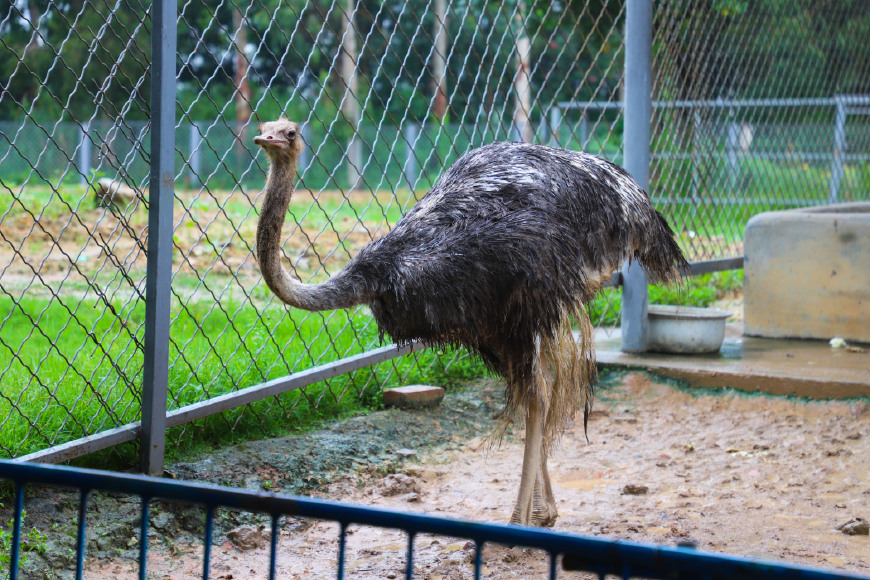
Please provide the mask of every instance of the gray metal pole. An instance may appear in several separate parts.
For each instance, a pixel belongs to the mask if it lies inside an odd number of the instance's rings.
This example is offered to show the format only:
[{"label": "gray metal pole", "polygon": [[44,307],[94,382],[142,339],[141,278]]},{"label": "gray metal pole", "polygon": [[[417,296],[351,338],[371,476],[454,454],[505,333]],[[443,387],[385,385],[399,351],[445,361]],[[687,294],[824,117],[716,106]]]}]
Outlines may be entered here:
[{"label": "gray metal pole", "polygon": [[[625,168],[645,190],[649,187],[651,95],[652,0],[628,0],[626,7],[626,43],[624,101],[624,150]],[[647,275],[635,260],[623,265],[622,335],[621,350],[625,352],[644,352],[647,345]]]},{"label": "gray metal pole", "polygon": [[403,167],[404,176],[409,188],[413,191],[416,184],[420,177],[416,152],[416,146],[420,133],[420,126],[416,123],[411,122],[406,124],[402,130],[404,139],[406,143],[406,155]]},{"label": "gray metal pole", "polygon": [[839,192],[842,180],[844,176],[844,167],[843,158],[846,146],[845,131],[847,111],[845,100],[841,95],[836,95],[836,106],[834,140],[829,196],[828,203],[833,204],[839,202]]},{"label": "gray metal pole", "polygon": [[141,468],[144,473],[156,476],[161,475],[164,467],[169,355],[170,289],[172,266],[172,229],[174,190],[176,43],[177,0],[154,0],[152,7],[151,121],[150,134],[151,139],[148,242],[147,249],[146,304],[144,338],[144,364],[142,398]]},{"label": "gray metal pole", "polygon": [[738,158],[739,140],[741,125],[735,122],[727,124],[726,155],[730,169],[729,174],[730,186],[735,190],[739,181],[739,162]]},{"label": "gray metal pole", "polygon": [[549,116],[550,134],[550,145],[556,147],[560,147],[560,134],[562,122],[562,112],[560,107],[556,103],[550,110]]},{"label": "gray metal pole", "polygon": [[299,158],[298,169],[299,174],[302,175],[309,166],[311,162],[310,156],[310,152],[313,148],[311,140],[311,123],[304,123],[301,130],[304,146]]},{"label": "gray metal pole", "polygon": [[79,170],[81,174],[80,182],[84,185],[89,187],[92,177],[91,172],[92,168],[91,151],[89,134],[90,128],[90,124],[86,122],[79,131],[79,138],[80,142],[79,149]]},{"label": "gray metal pole", "polygon": [[191,186],[195,186],[202,185],[201,180],[201,161],[202,139],[200,130],[196,121],[191,123],[189,130],[189,145],[190,149],[189,166],[189,182]]},{"label": "gray metal pole", "polygon": [[693,207],[693,212],[697,212],[698,207],[700,204],[700,160],[702,157],[702,153],[701,149],[703,145],[702,135],[701,112],[695,107],[692,112],[693,124],[691,157],[692,183],[691,196]]}]

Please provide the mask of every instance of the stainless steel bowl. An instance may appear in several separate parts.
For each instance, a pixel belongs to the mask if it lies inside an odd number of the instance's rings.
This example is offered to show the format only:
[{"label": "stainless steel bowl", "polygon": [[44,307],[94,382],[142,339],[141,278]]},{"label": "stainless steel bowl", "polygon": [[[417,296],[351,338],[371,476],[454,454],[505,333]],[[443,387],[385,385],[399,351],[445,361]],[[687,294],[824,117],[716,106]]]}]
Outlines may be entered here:
[{"label": "stainless steel bowl", "polygon": [[724,339],[725,321],[731,316],[730,312],[721,309],[663,305],[649,305],[648,310],[649,337],[648,347],[650,351],[666,353],[691,354],[711,353],[719,351]]}]

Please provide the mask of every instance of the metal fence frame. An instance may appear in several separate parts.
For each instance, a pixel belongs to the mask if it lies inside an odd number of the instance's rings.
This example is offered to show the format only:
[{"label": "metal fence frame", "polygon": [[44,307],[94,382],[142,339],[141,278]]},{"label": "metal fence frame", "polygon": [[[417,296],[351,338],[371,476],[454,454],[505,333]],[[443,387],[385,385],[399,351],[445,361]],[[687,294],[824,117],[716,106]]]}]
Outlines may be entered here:
[{"label": "metal fence frame", "polygon": [[[144,359],[141,420],[20,457],[18,461],[59,462],[141,438],[140,469],[148,475],[161,475],[164,465],[166,432],[168,428],[276,395],[417,351],[423,348],[420,344],[383,347],[174,410],[168,412],[169,334],[172,268],[172,238],[175,170],[175,92],[177,79],[175,70],[177,27],[176,1],[154,0],[151,13],[153,22],[151,40],[153,80],[151,90],[151,143],[149,229],[147,256],[145,333],[143,343]],[[645,188],[649,188],[651,84],[650,78],[653,5],[652,0],[628,0],[626,4],[626,102],[611,105],[625,110],[625,167]],[[609,285],[623,287],[622,350],[640,352],[646,349],[647,278],[643,270],[636,262],[615,273]],[[742,257],[694,263],[690,275],[742,268]],[[410,183],[416,170],[413,163],[406,162],[405,174]],[[416,143],[418,134],[408,136],[409,144]],[[78,153],[91,159],[83,146]]]},{"label": "metal fence frame", "polygon": [[[140,467],[143,473],[156,476],[163,473],[167,428],[315,383],[321,380],[395,358],[421,349],[423,345],[389,346],[322,365],[305,371],[168,412],[169,331],[172,269],[172,210],[174,195],[175,118],[177,3],[173,0],[154,0],[151,10],[152,20],[151,49],[152,53],[151,122],[152,131],[150,177],[151,200],[149,210],[144,348],[144,370],[141,420],[20,457],[16,461],[59,462],[139,438],[141,442]],[[628,0],[626,7],[628,24],[626,68],[645,76],[644,85],[635,87],[635,72],[626,72],[627,96],[626,115],[633,117],[636,109],[646,110],[646,120],[625,125],[641,132],[628,135],[626,141],[640,146],[626,149],[626,167],[644,186],[648,186],[649,144],[649,69],[652,46],[652,0]],[[634,325],[625,321],[637,319],[645,328],[646,306],[646,277],[641,268],[637,264],[620,273],[615,273],[611,285],[623,285],[625,292],[623,308],[624,341],[645,341],[645,333],[635,338]],[[738,263],[731,260],[700,264],[701,269],[731,269]]]},{"label": "metal fence frame", "polygon": [[[145,306],[144,341],[136,346],[144,353],[141,420],[118,425],[132,417],[109,423],[113,428],[17,458],[22,461],[61,461],[141,438],[141,465],[143,472],[154,475],[162,473],[167,429],[232,408],[270,397],[420,350],[420,344],[384,347],[317,366],[293,374],[208,399],[207,386],[203,388],[203,399],[196,403],[168,410],[168,386],[173,268],[172,257],[174,180],[180,177],[201,183],[198,158],[208,138],[191,117],[190,134],[178,134],[176,88],[177,29],[179,24],[178,3],[172,0],[155,0],[150,8],[151,28],[151,107],[147,268],[145,280]],[[847,148],[845,127],[850,115],[867,115],[870,110],[870,97],[851,95],[820,99],[756,100],[669,101],[653,100],[652,61],[654,4],[652,0],[627,0],[616,19],[625,19],[625,47],[624,101],[576,101],[551,103],[540,119],[540,132],[533,137],[544,142],[565,110],[624,110],[624,164],[642,185],[649,188],[650,165],[657,157],[651,150],[651,117],[656,109],[697,107],[722,108],[762,105],[773,107],[814,103],[835,108],[828,201],[838,200],[845,161],[857,159]],[[623,287],[623,350],[644,351],[645,347],[647,284],[643,270],[635,264],[614,274],[611,285]],[[390,145],[390,154],[401,163],[401,173],[393,167],[397,180],[386,184],[394,189],[405,182],[412,187],[421,182],[421,164],[432,160],[435,147],[425,160],[416,159],[415,146],[426,137],[418,122],[409,122],[407,110],[396,128],[396,137]],[[68,178],[78,170],[82,181],[89,182],[93,159],[89,141],[97,145],[89,120],[80,125],[79,146],[63,153],[68,164],[63,176]],[[742,268],[742,257],[721,250],[708,255],[729,257],[693,263],[691,275]],[[531,130],[529,111],[522,115],[495,119],[500,137],[510,133],[520,136]],[[491,137],[492,112],[466,115],[463,111],[462,123],[482,123],[471,131]],[[177,172],[175,156],[190,142],[189,171]],[[523,27],[516,7],[508,14],[514,34]],[[523,52],[517,49],[519,77],[530,72]],[[508,78],[510,66],[503,70],[491,70],[485,74]],[[354,136],[350,145],[341,143],[347,160],[358,138]],[[50,143],[55,137],[57,122],[50,131],[40,128]],[[138,381],[139,375],[124,368],[126,382]],[[6,138],[15,153],[24,156],[17,148],[16,136]],[[257,167],[252,157],[243,173],[247,176]],[[524,107],[514,102],[503,107],[516,112]],[[82,431],[89,434],[98,428],[86,423]],[[356,136],[362,129],[360,118],[352,128]],[[318,160],[318,151],[311,151],[306,161]],[[357,98],[348,86],[343,99]],[[216,152],[220,164],[230,152]],[[134,139],[144,139],[144,123]],[[31,23],[35,37],[39,34],[39,23]],[[378,164],[373,152],[366,164]],[[437,35],[440,43],[444,26],[443,19]],[[345,9],[334,2],[329,11]],[[510,100],[510,89],[498,97]],[[577,82],[595,84],[586,76]],[[123,111],[115,123],[124,123]],[[404,152],[399,142],[403,139],[407,145]],[[596,95],[603,86],[600,82],[595,88]],[[35,162],[29,169],[38,174]],[[141,297],[140,286],[132,289]],[[136,341],[136,328],[129,334]],[[343,5],[358,10],[358,4]],[[66,256],[75,265],[76,256]],[[542,99],[534,104],[544,107]],[[404,158],[394,155],[398,149]],[[384,126],[383,118],[376,129]]]},{"label": "metal fence frame", "polygon": [[95,491],[137,496],[141,498],[139,556],[139,578],[146,578],[150,501],[164,500],[205,506],[203,565],[202,579],[209,579],[214,513],[219,506],[267,514],[271,519],[269,579],[275,578],[278,546],[279,517],[287,515],[338,522],[340,526],[337,578],[344,579],[346,530],[352,524],[404,530],[408,535],[405,577],[411,580],[414,568],[414,538],[418,533],[470,539],[475,545],[474,578],[481,578],[483,546],[488,543],[535,548],[548,552],[550,563],[549,578],[557,578],[559,557],[565,570],[593,572],[602,580],[609,574],[624,578],[729,580],[733,578],[754,579],[792,579],[815,580],[855,579],[870,580],[867,576],[703,552],[690,547],[671,547],[583,536],[530,527],[483,523],[361,506],[308,498],[157,478],[59,466],[29,464],[0,460],[0,480],[12,481],[15,487],[9,575],[10,580],[18,580],[25,490],[26,485],[44,485],[75,489],[80,493],[76,540],[76,579],[82,579],[85,556],[88,497]]}]

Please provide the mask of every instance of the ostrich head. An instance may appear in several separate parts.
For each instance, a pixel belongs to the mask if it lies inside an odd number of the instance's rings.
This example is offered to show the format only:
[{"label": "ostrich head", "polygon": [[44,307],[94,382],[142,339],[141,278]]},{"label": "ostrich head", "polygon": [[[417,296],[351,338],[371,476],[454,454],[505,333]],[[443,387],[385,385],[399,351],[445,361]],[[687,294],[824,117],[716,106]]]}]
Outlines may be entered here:
[{"label": "ostrich head", "polygon": [[283,117],[275,121],[262,123],[259,125],[260,135],[254,137],[254,143],[262,147],[271,161],[287,160],[298,157],[304,147],[297,124]]},{"label": "ostrich head", "polygon": [[342,272],[320,284],[304,284],[292,278],[282,265],[283,256],[281,232],[295,188],[298,160],[304,146],[297,123],[282,117],[275,121],[259,124],[260,135],[254,137],[253,142],[262,148],[268,157],[269,169],[263,192],[256,235],[256,254],[264,280],[269,288],[283,301],[292,306],[311,311],[332,310],[351,307],[364,302],[363,297],[356,287],[343,281]]}]

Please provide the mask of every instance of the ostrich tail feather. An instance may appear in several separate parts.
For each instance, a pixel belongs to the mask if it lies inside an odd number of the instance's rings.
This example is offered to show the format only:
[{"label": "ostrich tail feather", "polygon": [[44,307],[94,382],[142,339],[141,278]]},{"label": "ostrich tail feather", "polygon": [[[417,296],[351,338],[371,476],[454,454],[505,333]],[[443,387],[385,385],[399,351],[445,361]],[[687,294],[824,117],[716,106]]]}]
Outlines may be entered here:
[{"label": "ostrich tail feather", "polygon": [[655,212],[657,218],[655,224],[649,228],[655,243],[646,243],[638,253],[637,257],[646,271],[652,283],[669,283],[678,282],[689,273],[689,265],[683,253],[676,240],[675,236],[664,217],[659,212]]},{"label": "ostrich tail feather", "polygon": [[[544,439],[549,450],[558,439],[568,421],[582,408],[585,432],[593,401],[594,387],[597,383],[598,378],[593,337],[593,325],[582,303],[577,303],[573,312],[563,311],[561,324],[557,332],[551,337],[543,339],[541,344],[542,376],[538,384],[543,386],[546,414],[544,429]],[[576,323],[579,331],[576,337],[572,328],[572,318]]]},{"label": "ostrich tail feather", "polygon": [[[504,412],[493,434],[492,442],[499,441],[518,411],[527,409],[529,401],[534,398],[541,402],[545,410],[544,437],[547,453],[552,448],[565,428],[568,421],[582,409],[584,413],[584,431],[592,408],[594,388],[598,380],[594,343],[592,337],[593,325],[581,301],[571,307],[562,309],[558,326],[551,335],[541,336],[536,343],[536,351],[531,372],[523,372],[522,367],[511,367],[506,374],[507,387]],[[572,321],[577,324],[580,333],[575,337]]]}]

